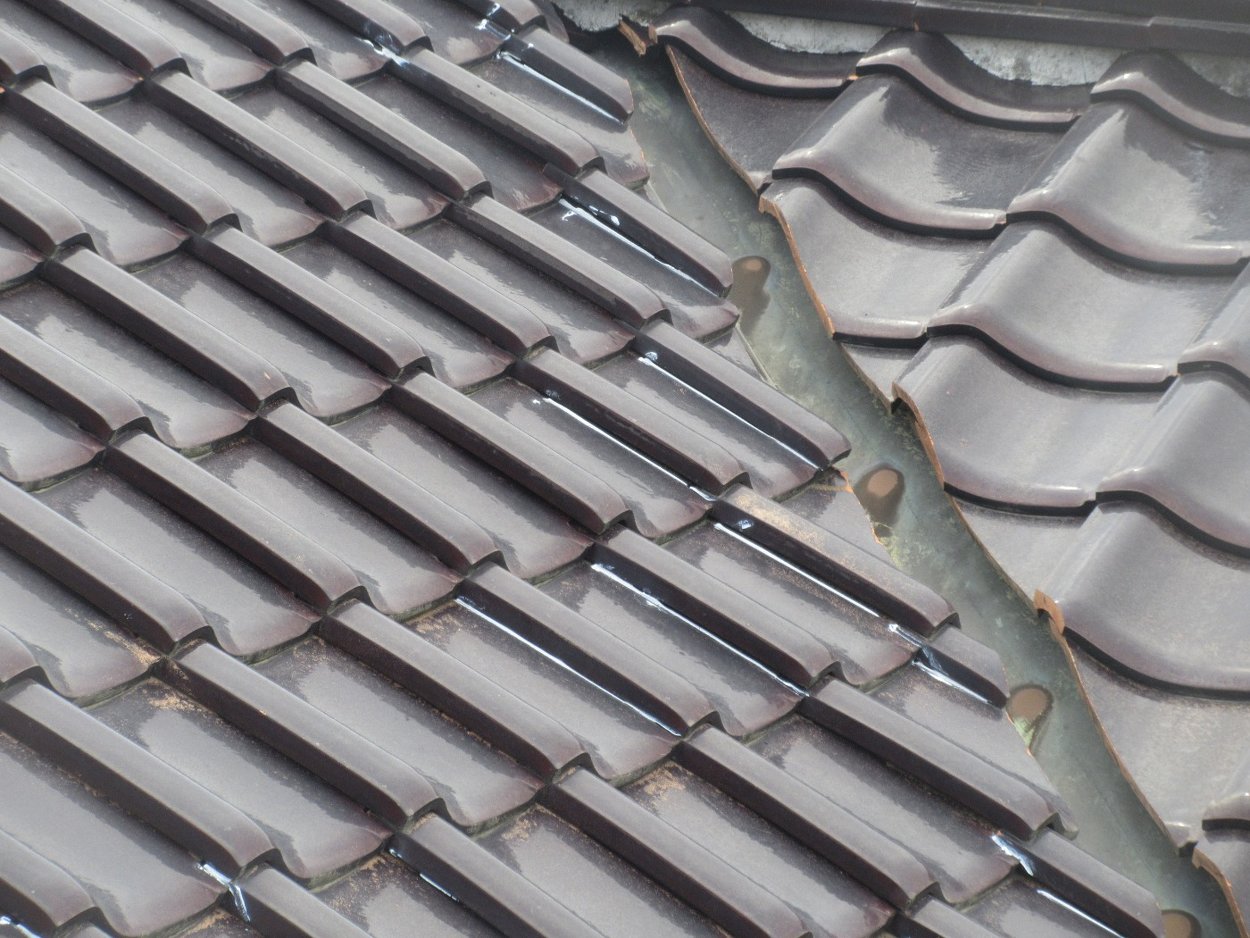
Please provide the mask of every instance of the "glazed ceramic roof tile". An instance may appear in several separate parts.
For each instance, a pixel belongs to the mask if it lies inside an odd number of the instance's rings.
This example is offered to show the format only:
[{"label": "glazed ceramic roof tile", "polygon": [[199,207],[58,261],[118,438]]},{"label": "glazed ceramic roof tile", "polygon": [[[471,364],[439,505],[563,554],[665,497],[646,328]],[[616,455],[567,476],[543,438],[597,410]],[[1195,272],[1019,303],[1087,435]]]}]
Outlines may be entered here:
[{"label": "glazed ceramic roof tile", "polygon": [[[58,938],[163,935],[638,934],[863,935],[969,929],[1002,916],[1083,928],[1091,917],[1129,935],[1158,933],[1158,912],[1150,896],[1061,841],[1066,808],[1009,724],[998,656],[960,632],[953,607],[891,565],[834,462],[848,452],[845,437],[762,381],[736,332],[729,259],[649,202],[628,84],[570,45],[549,4],[436,0],[183,0],[167,4],[69,0],[35,7],[4,3],[0,51],[0,271],[0,591],[0,924]],[[803,92],[836,91],[808,65]],[[1041,889],[1069,903],[1041,910]]]},{"label": "glazed ceramic roof tile", "polygon": [[[789,112],[797,128],[771,162],[750,162],[748,179],[762,190],[761,207],[779,218],[825,322],[880,393],[911,408],[940,475],[971,528],[1010,581],[1053,618],[1115,756],[1164,830],[1220,881],[1244,924],[1246,841],[1241,833],[1245,753],[1226,741],[1244,735],[1246,663],[1239,654],[1246,550],[1243,482],[1246,370],[1243,352],[1244,174],[1250,107],[1163,52],[1131,53],[1118,60],[1092,88],[1057,89],[1003,81],[980,71],[939,36],[912,32],[882,39],[820,113],[757,81],[749,95],[724,65],[752,48],[729,28],[705,28],[697,40],[684,35],[714,14],[672,10],[655,29],[706,129],[732,161],[756,160],[756,130],[721,117],[735,102]],[[1018,886],[1009,884],[969,917],[1007,935],[1013,926],[992,910],[1008,896],[1041,916]],[[781,73],[803,61],[802,54],[775,49],[758,61]],[[954,934],[944,912],[923,911],[925,933]],[[686,50],[719,42],[727,48],[690,57]],[[893,96],[913,103],[895,115],[886,105]],[[1036,920],[1030,935],[1056,926]]]}]

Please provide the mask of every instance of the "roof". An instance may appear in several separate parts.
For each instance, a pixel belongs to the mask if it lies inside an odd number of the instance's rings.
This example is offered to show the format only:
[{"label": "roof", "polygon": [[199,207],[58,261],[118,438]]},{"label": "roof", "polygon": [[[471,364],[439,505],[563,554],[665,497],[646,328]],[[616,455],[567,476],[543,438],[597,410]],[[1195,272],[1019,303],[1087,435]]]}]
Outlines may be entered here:
[{"label": "roof", "polygon": [[1247,678],[1243,612],[1250,585],[1250,522],[1245,455],[1250,449],[1250,362],[1246,359],[1247,259],[1250,255],[1250,102],[1225,93],[1167,52],[1126,53],[1092,86],[1045,87],[1000,79],[970,62],[949,40],[930,33],[891,33],[861,57],[813,55],[768,47],[733,21],[702,10],[674,10],[653,26],[707,132],[782,225],[828,327],[878,393],[911,409],[944,484],[973,532],[1008,578],[1053,621],[1115,757],[1169,837],[1220,881],[1244,926],[1250,842],[1245,836],[1245,749]]},{"label": "roof", "polygon": [[1160,915],[1150,896],[1063,837],[1065,807],[1004,714],[1005,682],[998,656],[962,633],[950,604],[891,565],[838,469],[846,439],[762,380],[734,327],[727,258],[648,201],[628,85],[570,45],[546,3],[189,0],[4,2],[0,53],[0,708],[0,934],[286,936],[739,934],[859,936],[890,930],[926,935],[1158,934]]}]

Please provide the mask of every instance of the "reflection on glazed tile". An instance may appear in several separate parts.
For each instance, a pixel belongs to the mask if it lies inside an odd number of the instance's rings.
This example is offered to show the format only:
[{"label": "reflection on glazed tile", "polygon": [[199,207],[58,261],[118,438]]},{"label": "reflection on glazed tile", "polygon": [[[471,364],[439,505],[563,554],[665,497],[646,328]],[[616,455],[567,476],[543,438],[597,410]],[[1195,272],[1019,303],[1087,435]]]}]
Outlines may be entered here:
[{"label": "reflection on glazed tile", "polygon": [[[916,235],[876,223],[854,211],[825,186],[804,179],[786,179],[769,186],[762,197],[762,206],[778,218],[793,250],[809,290],[831,333],[837,337],[871,342],[917,344],[946,297],[989,248],[986,241]],[[828,243],[838,243],[841,262],[835,265],[824,261]]]},{"label": "reflection on glazed tile", "polygon": [[291,874],[304,880],[334,871],[372,852],[386,837],[386,829],[353,803],[299,767],[230,725],[206,708],[157,681],[149,681],[91,711],[105,725],[132,740],[186,776],[196,780],[257,822],[281,853],[284,864]]},{"label": "reflection on glazed tile", "polygon": [[660,768],[623,789],[634,800],[686,836],[712,852],[791,907],[800,916],[814,938],[865,936],[876,933],[891,917],[893,909],[842,872],[700,778],[677,766]]},{"label": "reflection on glazed tile", "polygon": [[240,432],[246,425],[248,414],[237,403],[141,340],[65,294],[40,284],[9,293],[0,302],[0,311],[48,343],[124,390],[139,404],[162,440],[180,449],[193,449]]},{"label": "reflection on glazed tile", "polygon": [[257,240],[270,245],[289,242],[312,233],[323,220],[299,196],[197,132],[175,117],[145,100],[131,98],[103,109],[100,113],[140,142],[169,159],[219,193],[238,214],[243,230]]},{"label": "reflection on glazed tile", "polygon": [[38,570],[7,550],[0,550],[0,593],[7,597],[0,611],[0,626],[23,642],[43,669],[54,689],[70,698],[91,697],[126,683],[144,673],[156,660],[156,656],[92,607]]},{"label": "reflection on glazed tile", "polygon": [[491,183],[493,196],[514,210],[525,211],[549,203],[558,197],[561,188],[542,173],[543,163],[510,141],[505,140],[482,124],[422,93],[411,85],[390,77],[382,77],[360,85],[359,90],[463,154],[480,167]]},{"label": "reflection on glazed tile", "polygon": [[713,937],[724,933],[630,865],[543,808],[534,808],[484,837],[481,843],[493,854],[575,913],[606,938],[622,938],[645,934]]},{"label": "reflection on glazed tile", "polygon": [[502,551],[509,569],[526,578],[556,569],[579,557],[591,541],[571,525],[570,521],[517,484],[423,426],[388,407],[379,407],[335,427],[346,437],[487,529]]},{"label": "reflection on glazed tile", "polygon": [[[732,86],[699,66],[682,49],[666,46],[666,51],[688,100],[705,131],[733,168],[754,189],[760,189],[770,181],[774,164],[788,149],[791,143],[828,107],[832,97],[789,99],[782,108],[771,95]],[[653,173],[664,174],[662,163],[653,168]]]},{"label": "reflection on glazed tile", "polygon": [[502,372],[510,360],[503,351],[434,305],[323,240],[313,238],[302,242],[283,255],[322,279],[330,285],[411,334],[430,357],[436,375],[456,387],[478,384]]},{"label": "reflection on glazed tile", "polygon": [[414,934],[436,938],[498,938],[499,933],[424,878],[388,856],[379,856],[318,892],[318,898],[328,906],[376,938],[407,938]]},{"label": "reflection on glazed tile", "polygon": [[256,568],[173,513],[105,471],[94,469],[41,493],[42,500],[114,550],[185,595],[205,615],[223,649],[238,654],[250,654],[280,644],[306,632],[316,615]]},{"label": "reflection on glazed tile", "polygon": [[854,82],[776,163],[773,176],[808,175],[824,181],[872,213],[908,228],[935,233],[988,233],[1005,224],[1007,206],[1061,138],[1058,132],[985,127],[947,112],[905,80],[871,74]]},{"label": "reflection on glazed tile", "polygon": [[30,47],[47,66],[55,85],[71,97],[86,102],[109,99],[127,94],[141,79],[102,50],[19,0],[0,0],[0,18],[6,31]]},{"label": "reflection on glazed tile", "polygon": [[1012,358],[1061,382],[1094,385],[1158,385],[1175,376],[1177,359],[1210,318],[1230,283],[1228,277],[1164,275],[1118,264],[1097,255],[1058,228],[1046,224],[1023,223],[1011,225],[943,305],[929,325],[931,333],[974,330]]},{"label": "reflection on glazed tile", "polygon": [[799,702],[799,695],[743,655],[598,568],[580,564],[542,585],[543,590],[596,624],[689,681],[711,701],[726,731],[738,737],[759,730],[789,712]]},{"label": "reflection on glazed tile", "polygon": [[611,778],[627,775],[666,756],[678,740],[633,707],[616,698],[556,659],[505,630],[507,624],[472,612],[463,606],[453,606],[416,624],[419,632],[429,640],[537,709],[552,716],[577,738],[601,775]]},{"label": "reflection on glazed tile", "polygon": [[1115,102],[1095,105],[1074,125],[1036,176],[1011,203],[1012,214],[1045,214],[1059,219],[1109,253],[1149,264],[1230,267],[1250,256],[1250,193],[1241,182],[1250,170],[1250,153],[1184,135],[1158,117],[1135,104]]},{"label": "reflection on glazed tile", "polygon": [[7,381],[0,379],[0,476],[20,485],[33,485],[62,476],[89,463],[103,449],[98,442],[85,434],[67,419]]},{"label": "reflection on glazed tile", "polygon": [[596,305],[565,289],[524,262],[503,252],[452,222],[439,222],[414,231],[413,239],[472,275],[478,281],[519,303],[547,325],[562,352],[577,362],[596,361],[622,349],[633,335]]},{"label": "reflection on glazed tile", "polygon": [[178,6],[176,0],[110,0],[111,4],[172,43],[184,57],[193,77],[216,91],[224,91],[263,80],[271,66],[253,54],[247,47],[216,29],[206,28],[206,24],[188,9]]},{"label": "reflection on glazed tile", "polygon": [[794,718],[766,733],[751,745],[762,756],[906,848],[924,864],[939,883],[942,897],[953,903],[965,901],[1001,881],[1015,865],[1015,860],[1001,853],[991,839],[993,827],[946,802],[939,795],[897,773],[855,745],[827,733],[803,718]]},{"label": "reflection on glazed tile", "polygon": [[457,823],[471,826],[496,817],[528,801],[539,786],[536,779],[437,710],[405,692],[342,651],[313,638],[257,666],[262,674],[418,771],[447,802],[448,811]]},{"label": "reflection on glazed tile", "polygon": [[1092,501],[1099,484],[1131,442],[1140,436],[1158,404],[1157,395],[1078,390],[1056,385],[1013,367],[977,341],[962,338],[935,340],[926,345],[897,384],[918,421],[944,483],[954,491],[999,504],[1047,510],[1077,511]]},{"label": "reflection on glazed tile", "polygon": [[124,266],[159,257],[177,249],[186,235],[174,222],[120,184],[22,122],[8,116],[0,132],[0,163],[55,200],[73,206],[73,211],[91,235],[96,249],[111,262]]},{"label": "reflection on glazed tile", "polygon": [[446,201],[415,175],[334,123],[274,88],[266,86],[232,98],[232,102],[278,131],[295,143],[344,172],[363,188],[373,202],[379,218],[394,228],[404,228],[426,221],[442,210]]},{"label": "reflection on glazed tile", "polygon": [[404,616],[450,594],[459,577],[394,529],[260,443],[242,443],[204,458],[198,464],[316,543],[325,544],[359,576],[376,608],[390,615]]},{"label": "reflection on glazed tile", "polygon": [[71,869],[109,925],[123,934],[138,935],[163,930],[211,906],[225,889],[198,868],[196,859],[115,807],[7,735],[0,735],[0,787],[6,798],[0,800],[0,829],[62,868]]}]

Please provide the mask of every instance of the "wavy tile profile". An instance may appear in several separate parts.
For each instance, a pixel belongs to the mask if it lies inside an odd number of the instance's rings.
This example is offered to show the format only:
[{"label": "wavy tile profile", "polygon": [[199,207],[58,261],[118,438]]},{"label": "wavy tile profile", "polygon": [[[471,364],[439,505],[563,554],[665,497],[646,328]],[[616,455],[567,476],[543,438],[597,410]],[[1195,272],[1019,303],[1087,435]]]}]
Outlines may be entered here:
[{"label": "wavy tile profile", "polygon": [[[1180,848],[1217,879],[1245,933],[1250,838],[1246,837],[1249,695],[1243,626],[1248,549],[1245,481],[1250,306],[1246,286],[1250,103],[1218,88],[1166,51],[1132,52],[1118,59],[1092,87],[1054,88],[997,79],[974,66],[920,14],[915,29],[888,35],[856,64],[854,78],[817,117],[795,109],[782,94],[770,96],[773,112],[789,112],[805,128],[773,165],[751,164],[762,207],[780,220],[817,308],[864,378],[888,401],[902,401],[915,413],[923,442],[972,532],[1005,576],[1058,630],[1109,746],[1153,816]],[[748,127],[703,119],[704,127],[731,158],[765,154]],[[672,57],[693,108],[715,111],[720,93],[695,62]],[[1074,25],[1081,18],[1049,10],[1050,26]],[[770,116],[770,127],[788,127],[785,113]],[[1153,46],[1180,35],[1156,32]]]},{"label": "wavy tile profile", "polygon": [[911,83],[886,76],[869,75],[855,81],[778,160],[773,169],[774,178],[801,176],[816,177],[871,213],[903,228],[932,233],[990,233],[1005,224],[1008,204],[1059,141],[1056,131],[993,128],[969,122],[936,105],[932,98],[919,92]]}]

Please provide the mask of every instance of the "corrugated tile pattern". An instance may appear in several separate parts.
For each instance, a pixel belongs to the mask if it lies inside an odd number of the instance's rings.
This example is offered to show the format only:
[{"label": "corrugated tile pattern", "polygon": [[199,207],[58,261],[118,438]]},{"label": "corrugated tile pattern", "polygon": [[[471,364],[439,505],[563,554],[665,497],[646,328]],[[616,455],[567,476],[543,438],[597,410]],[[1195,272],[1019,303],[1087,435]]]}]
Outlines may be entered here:
[{"label": "corrugated tile pattern", "polygon": [[[1250,902],[1250,844],[1245,836],[1249,660],[1245,654],[1244,601],[1250,594],[1250,495],[1245,468],[1250,446],[1250,360],[1246,358],[1250,244],[1250,103],[1222,92],[1164,52],[1126,54],[1092,87],[1045,88],[1000,80],[976,68],[941,36],[922,33],[891,34],[856,63],[774,49],[762,59],[742,31],[706,11],[681,8],[654,26],[705,128],[781,222],[829,328],[880,394],[912,408],[942,479],[976,535],[1011,580],[1054,620],[1113,751],[1170,837],[1221,881],[1242,918]],[[736,117],[765,107],[792,114],[794,134],[762,163],[754,128]]]},{"label": "corrugated tile pattern", "polygon": [[1065,808],[1005,718],[1002,665],[959,630],[950,605],[891,566],[834,463],[847,441],[743,367],[725,257],[647,201],[628,85],[568,45],[547,3],[434,0],[58,0],[2,4],[0,40],[0,476],[0,932],[62,936],[639,935],[966,935],[1002,917],[1080,932],[1096,920],[1132,937],[1159,932],[1152,898],[1082,854],[1057,832]]}]

